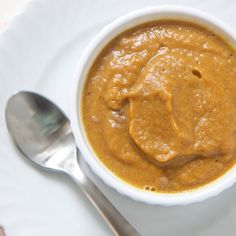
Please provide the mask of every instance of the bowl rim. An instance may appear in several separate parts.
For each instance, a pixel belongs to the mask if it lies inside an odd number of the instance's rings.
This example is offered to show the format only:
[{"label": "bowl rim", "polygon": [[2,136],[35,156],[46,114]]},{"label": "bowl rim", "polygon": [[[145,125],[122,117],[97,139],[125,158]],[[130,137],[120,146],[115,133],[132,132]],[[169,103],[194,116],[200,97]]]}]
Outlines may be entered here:
[{"label": "bowl rim", "polygon": [[230,42],[230,44],[236,46],[236,34],[228,25],[216,18],[204,12],[194,8],[171,5],[162,5],[160,6],[152,6],[139,9],[118,18],[103,28],[90,42],[84,51],[79,61],[75,72],[70,102],[70,112],[69,110],[72,131],[74,135],[76,143],[81,153],[83,158],[91,168],[94,173],[98,176],[108,185],[123,195],[125,195],[134,200],[142,202],[147,204],[169,206],[178,205],[187,205],[195,202],[199,202],[211,197],[216,196],[224,190],[232,186],[236,181],[236,165],[220,177],[214,181],[197,189],[174,193],[153,193],[139,189],[122,180],[113,174],[108,169],[98,158],[90,145],[85,133],[80,113],[82,93],[88,70],[90,69],[91,65],[104,47],[109,42],[119,33],[142,23],[149,22],[148,17],[158,14],[157,20],[166,19],[173,19],[187,21],[192,21],[198,24],[202,25],[211,30],[220,32],[220,34],[225,36]]}]

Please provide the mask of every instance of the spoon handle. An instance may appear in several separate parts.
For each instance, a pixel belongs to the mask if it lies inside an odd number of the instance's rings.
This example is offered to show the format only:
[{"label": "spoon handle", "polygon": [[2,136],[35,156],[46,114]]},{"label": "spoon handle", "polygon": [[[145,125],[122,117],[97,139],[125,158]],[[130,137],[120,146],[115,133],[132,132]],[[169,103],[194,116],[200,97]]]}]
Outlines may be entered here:
[{"label": "spoon handle", "polygon": [[110,202],[104,195],[92,182],[82,171],[79,166],[74,169],[74,171],[70,173],[70,175],[76,183],[78,183],[84,193],[103,218],[108,225],[116,236],[140,236],[140,235],[119,212]]}]

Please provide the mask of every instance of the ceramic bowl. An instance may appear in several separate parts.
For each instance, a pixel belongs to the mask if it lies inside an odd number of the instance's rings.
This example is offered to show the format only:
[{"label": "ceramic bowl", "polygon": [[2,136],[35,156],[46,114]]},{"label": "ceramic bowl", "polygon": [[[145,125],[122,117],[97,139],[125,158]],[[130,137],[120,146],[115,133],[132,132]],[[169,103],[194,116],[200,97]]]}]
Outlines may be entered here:
[{"label": "ceramic bowl", "polygon": [[71,125],[77,145],[81,152],[84,159],[95,173],[107,184],[122,194],[127,196],[134,200],[140,201],[149,204],[153,204],[169,206],[174,205],[185,205],[196,202],[199,202],[213,196],[215,196],[227,188],[233,185],[236,179],[236,166],[231,169],[221,177],[210,183],[202,187],[193,190],[176,193],[160,193],[144,191],[136,188],[125,182],[116,176],[100,162],[87,139],[81,116],[81,103],[83,90],[87,75],[91,66],[103,48],[115,37],[119,34],[135,26],[148,22],[158,20],[168,20],[166,19],[181,20],[196,23],[203,26],[220,35],[228,41],[231,45],[236,47],[236,35],[232,29],[227,25],[219,20],[201,11],[195,9],[178,6],[154,6],[135,11],[128,14],[117,19],[108,25],[92,40],[87,48],[84,52],[78,65],[75,75],[73,87],[70,113],[71,115]]}]

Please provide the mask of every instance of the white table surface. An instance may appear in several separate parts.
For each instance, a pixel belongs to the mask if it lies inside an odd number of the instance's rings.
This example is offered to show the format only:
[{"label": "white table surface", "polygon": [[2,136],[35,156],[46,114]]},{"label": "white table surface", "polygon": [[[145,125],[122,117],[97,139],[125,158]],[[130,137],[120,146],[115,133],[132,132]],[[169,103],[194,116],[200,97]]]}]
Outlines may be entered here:
[{"label": "white table surface", "polygon": [[[28,1],[29,0],[0,0],[0,29],[2,29],[6,27],[10,22],[13,16],[20,12],[24,9],[24,7]],[[0,236],[5,236],[5,235],[1,226],[0,229]]]},{"label": "white table surface", "polygon": [[6,26],[10,21],[14,15],[15,15],[19,12],[22,11],[25,5],[29,0],[0,0],[0,28],[2,28]]}]

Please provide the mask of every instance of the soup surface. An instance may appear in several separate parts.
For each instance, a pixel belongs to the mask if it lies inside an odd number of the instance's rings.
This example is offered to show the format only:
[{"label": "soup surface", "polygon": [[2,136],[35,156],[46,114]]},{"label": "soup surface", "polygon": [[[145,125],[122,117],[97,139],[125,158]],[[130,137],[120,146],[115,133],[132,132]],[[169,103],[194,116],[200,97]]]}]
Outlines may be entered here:
[{"label": "soup surface", "polygon": [[236,52],[220,37],[206,29],[188,22],[168,21],[158,21],[142,25],[124,32],[111,41],[107,47],[101,52],[91,68],[85,84],[82,103],[82,115],[86,133],[91,145],[101,162],[116,175],[129,184],[148,191],[167,192],[174,192],[192,189],[206,184],[225,173],[235,163],[236,131]]}]

